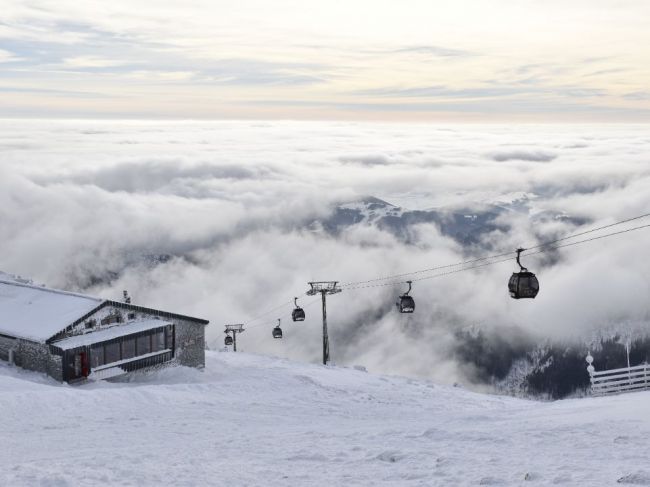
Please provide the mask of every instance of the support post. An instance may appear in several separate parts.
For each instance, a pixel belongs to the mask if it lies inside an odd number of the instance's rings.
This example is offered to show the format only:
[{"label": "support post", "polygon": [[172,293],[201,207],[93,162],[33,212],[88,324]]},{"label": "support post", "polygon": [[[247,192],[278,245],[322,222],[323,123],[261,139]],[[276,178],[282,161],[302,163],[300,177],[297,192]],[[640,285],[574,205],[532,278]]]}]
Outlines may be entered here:
[{"label": "support post", "polygon": [[322,300],[322,312],[323,334],[323,364],[326,365],[329,361],[329,344],[327,324],[326,298],[326,292],[321,290]]},{"label": "support post", "polygon": [[592,356],[589,350],[586,359],[586,361],[588,364],[587,370],[589,374],[590,378],[591,387],[592,393],[593,395],[594,383],[595,368],[593,365],[594,358]]},{"label": "support post", "polygon": [[233,337],[233,351],[236,352],[237,350],[237,334],[242,332],[245,331],[243,327],[245,325],[241,324],[236,324],[232,325],[226,325],[224,333],[229,334],[227,333],[232,333]]},{"label": "support post", "polygon": [[629,337],[626,343],[626,352],[627,358],[628,378],[628,383],[631,387],[632,382],[630,366],[630,341]]},{"label": "support post", "polygon": [[322,304],[323,342],[323,364],[326,365],[330,362],[330,357],[329,342],[327,322],[326,295],[330,294],[334,294],[342,291],[337,285],[338,281],[326,281],[324,282],[308,282],[311,288],[307,293],[307,295],[312,295],[321,294]]}]

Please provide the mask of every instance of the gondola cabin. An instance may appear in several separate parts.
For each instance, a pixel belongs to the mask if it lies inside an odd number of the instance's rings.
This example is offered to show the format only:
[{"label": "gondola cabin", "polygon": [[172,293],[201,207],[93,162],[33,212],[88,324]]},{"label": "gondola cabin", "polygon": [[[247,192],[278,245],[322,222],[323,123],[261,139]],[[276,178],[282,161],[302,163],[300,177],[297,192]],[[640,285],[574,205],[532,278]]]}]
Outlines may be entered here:
[{"label": "gondola cabin", "polygon": [[415,302],[413,298],[409,294],[412,288],[412,281],[408,281],[406,282],[409,286],[408,290],[403,294],[399,296],[399,300],[397,301],[396,305],[400,313],[413,313],[415,309]]},{"label": "gondola cabin", "polygon": [[295,307],[292,312],[292,321],[297,322],[304,321],[305,319],[305,313],[303,309],[297,304],[297,297],[295,297],[294,300],[294,305]]},{"label": "gondola cabin", "polygon": [[508,282],[508,287],[510,295],[513,299],[524,299],[528,298],[532,299],[536,297],[539,291],[539,283],[536,276],[521,264],[520,259],[521,253],[526,250],[520,247],[517,251],[516,261],[520,268],[520,272],[514,272]]},{"label": "gondola cabin", "polygon": [[205,332],[206,320],[139,306],[130,303],[107,300],[81,294],[52,289],[2,278],[0,282],[0,358],[23,368],[44,373],[59,381],[76,382],[88,379],[106,379],[138,370],[171,363],[200,368],[205,365]]},{"label": "gondola cabin", "polygon": [[279,339],[283,338],[283,333],[281,328],[279,327],[281,326],[276,326],[272,331],[272,335],[274,339]]},{"label": "gondola cabin", "polygon": [[301,308],[295,308],[292,312],[292,320],[295,322],[300,322],[305,320],[305,313],[303,309]]},{"label": "gondola cabin", "polygon": [[537,277],[531,272],[525,271],[513,273],[508,283],[509,292],[511,297],[515,299],[530,298],[535,298],[539,291],[539,283]]},{"label": "gondola cabin", "polygon": [[398,303],[399,311],[402,313],[413,313],[415,309],[415,303],[413,297],[406,295],[402,295],[404,296],[400,296],[400,299]]}]

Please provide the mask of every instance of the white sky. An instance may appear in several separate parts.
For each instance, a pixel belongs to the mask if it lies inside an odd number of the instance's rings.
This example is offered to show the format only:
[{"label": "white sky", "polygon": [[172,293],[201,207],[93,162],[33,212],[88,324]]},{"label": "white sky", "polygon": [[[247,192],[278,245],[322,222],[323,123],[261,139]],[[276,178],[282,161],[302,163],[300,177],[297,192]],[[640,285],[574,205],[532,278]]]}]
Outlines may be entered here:
[{"label": "white sky", "polygon": [[176,118],[422,120],[430,121],[650,121],[650,2],[639,0],[564,0],[420,1],[354,0],[200,1],[44,1],[0,0],[0,117]]}]

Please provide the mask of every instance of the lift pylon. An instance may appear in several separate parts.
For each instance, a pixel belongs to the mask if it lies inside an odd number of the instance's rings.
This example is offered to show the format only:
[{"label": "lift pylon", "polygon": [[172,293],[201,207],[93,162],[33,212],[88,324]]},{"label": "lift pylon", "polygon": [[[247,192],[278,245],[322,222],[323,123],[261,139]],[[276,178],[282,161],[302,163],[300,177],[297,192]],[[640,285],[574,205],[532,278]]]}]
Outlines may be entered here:
[{"label": "lift pylon", "polygon": [[237,340],[236,338],[238,333],[241,333],[245,331],[243,327],[245,325],[241,324],[233,324],[231,325],[227,325],[226,324],[224,333],[228,334],[232,333],[233,337],[233,351],[236,352],[237,350]]},{"label": "lift pylon", "polygon": [[330,362],[329,346],[329,342],[327,324],[326,297],[329,294],[335,294],[341,292],[341,290],[338,286],[338,281],[321,281],[317,282],[309,282],[310,288],[306,294],[311,295],[321,294],[322,300],[322,311],[323,333],[323,364],[326,365]]}]

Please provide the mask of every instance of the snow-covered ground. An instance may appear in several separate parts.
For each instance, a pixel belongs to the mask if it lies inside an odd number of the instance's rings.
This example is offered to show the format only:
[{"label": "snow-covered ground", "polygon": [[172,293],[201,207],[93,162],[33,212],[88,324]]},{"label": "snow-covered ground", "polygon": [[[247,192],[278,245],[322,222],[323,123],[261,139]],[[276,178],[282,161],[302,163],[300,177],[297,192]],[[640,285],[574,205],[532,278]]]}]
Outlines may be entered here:
[{"label": "snow-covered ground", "polygon": [[385,485],[565,485],[598,486],[616,484],[650,485],[650,392],[611,397],[579,399],[545,403],[479,394],[418,380],[374,375],[354,369],[305,364],[250,354],[207,352],[205,371],[177,367],[133,376],[128,383],[98,382],[75,387],[56,383],[40,375],[0,364],[0,485],[34,485],[57,486],[98,485],[356,486]]}]

